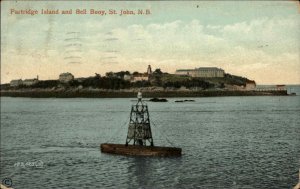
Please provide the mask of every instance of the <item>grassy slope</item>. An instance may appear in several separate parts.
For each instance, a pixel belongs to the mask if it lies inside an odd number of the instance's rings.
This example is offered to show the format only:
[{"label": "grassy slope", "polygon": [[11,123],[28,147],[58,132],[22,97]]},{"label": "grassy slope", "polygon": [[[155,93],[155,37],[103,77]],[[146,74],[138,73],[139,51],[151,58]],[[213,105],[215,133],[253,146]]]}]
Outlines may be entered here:
[{"label": "grassy slope", "polygon": [[226,73],[224,78],[192,78],[188,76],[181,76],[170,74],[164,74],[162,78],[163,83],[170,82],[181,82],[188,81],[192,79],[196,79],[205,81],[216,85],[217,86],[222,85],[220,84],[236,85],[240,86],[245,85],[247,81],[251,81],[248,79],[243,77],[231,75]]}]

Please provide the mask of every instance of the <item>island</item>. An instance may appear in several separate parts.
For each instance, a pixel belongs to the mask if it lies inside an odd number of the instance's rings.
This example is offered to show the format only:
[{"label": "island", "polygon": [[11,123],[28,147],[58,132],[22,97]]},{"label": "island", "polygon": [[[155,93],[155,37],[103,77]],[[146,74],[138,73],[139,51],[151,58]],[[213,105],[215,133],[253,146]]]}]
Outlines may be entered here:
[{"label": "island", "polygon": [[137,92],[142,91],[145,98],[178,97],[203,97],[226,96],[283,96],[288,95],[284,85],[278,85],[273,88],[265,89],[260,89],[256,87],[256,82],[247,78],[226,73],[223,69],[212,67],[203,67],[192,69],[179,69],[173,74],[165,72],[158,68],[152,72],[151,66],[149,65],[146,72],[142,73],[136,71],[131,74],[129,71],[107,72],[104,77],[97,73],[93,76],[75,78],[73,74],[69,73],[61,73],[57,80],[39,80],[38,75],[36,78],[23,80],[21,79],[13,80],[9,83],[1,84],[1,88],[0,95],[8,97],[22,97],[45,98],[49,97],[64,98],[84,97],[91,98],[131,98],[135,97]]}]

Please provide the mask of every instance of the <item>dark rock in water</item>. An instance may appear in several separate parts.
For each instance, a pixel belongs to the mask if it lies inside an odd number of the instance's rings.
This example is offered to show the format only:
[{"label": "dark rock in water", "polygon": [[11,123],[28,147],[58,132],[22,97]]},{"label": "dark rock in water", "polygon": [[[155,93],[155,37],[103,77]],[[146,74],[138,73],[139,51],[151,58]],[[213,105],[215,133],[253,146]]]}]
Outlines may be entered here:
[{"label": "dark rock in water", "polygon": [[195,100],[183,100],[186,102],[195,102]]},{"label": "dark rock in water", "polygon": [[167,102],[168,100],[167,99],[159,98],[153,98],[148,101],[155,102]]},{"label": "dark rock in water", "polygon": [[174,102],[195,102],[195,100],[177,100]]}]

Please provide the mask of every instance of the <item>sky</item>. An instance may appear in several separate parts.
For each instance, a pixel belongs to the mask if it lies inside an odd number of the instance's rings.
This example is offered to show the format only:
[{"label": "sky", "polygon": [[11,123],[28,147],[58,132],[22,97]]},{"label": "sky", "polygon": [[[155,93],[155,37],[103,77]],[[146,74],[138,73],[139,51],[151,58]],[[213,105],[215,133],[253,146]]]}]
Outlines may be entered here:
[{"label": "sky", "polygon": [[[40,80],[57,79],[60,73],[69,72],[76,77],[85,77],[92,76],[96,73],[103,75],[111,70],[115,72],[123,70],[145,72],[150,64],[153,69],[159,68],[164,72],[174,73],[178,69],[191,69],[199,67],[216,67],[224,69],[226,73],[246,77],[254,81],[258,84],[300,84],[300,12],[299,3],[292,1],[151,1],[87,1],[1,1],[1,83],[7,83],[14,79],[27,79],[34,78],[38,75]],[[75,14],[76,9],[86,9],[89,13],[90,9],[108,11],[113,8],[118,13],[122,10],[149,10],[152,14],[144,15],[115,15]],[[61,10],[72,10],[73,14],[67,15],[60,14],[56,15],[40,14],[42,9]],[[30,9],[40,11],[37,15],[11,14],[11,9],[20,10]]]}]

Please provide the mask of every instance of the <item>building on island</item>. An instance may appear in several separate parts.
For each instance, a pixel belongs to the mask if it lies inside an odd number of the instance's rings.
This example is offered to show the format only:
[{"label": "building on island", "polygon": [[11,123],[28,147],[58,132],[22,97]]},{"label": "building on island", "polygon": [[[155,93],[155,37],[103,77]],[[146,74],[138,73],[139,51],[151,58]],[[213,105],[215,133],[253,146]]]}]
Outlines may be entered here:
[{"label": "building on island", "polygon": [[286,90],[285,87],[285,85],[276,85],[276,89],[279,90]]},{"label": "building on island", "polygon": [[131,77],[131,82],[144,81],[149,81],[149,77],[151,76],[152,72],[151,65],[148,65],[147,72],[145,73],[140,73]]},{"label": "building on island", "polygon": [[23,81],[20,79],[16,80],[12,80],[10,81],[10,85],[11,87],[15,87],[19,86],[23,84]]},{"label": "building on island", "polygon": [[255,90],[256,88],[256,82],[254,81],[247,81],[245,86],[245,90]]},{"label": "building on island", "polygon": [[149,79],[148,75],[149,76],[147,73],[143,73],[145,74],[139,74],[134,76],[131,81],[133,82],[142,81],[148,81]]},{"label": "building on island", "polygon": [[59,76],[59,81],[62,83],[67,83],[73,80],[74,80],[74,75],[70,74],[72,73],[67,72],[65,73],[61,73]]},{"label": "building on island", "polygon": [[36,78],[32,79],[26,79],[23,81],[23,85],[27,86],[31,86],[37,83],[38,83],[38,79]]},{"label": "building on island", "polygon": [[178,75],[182,75],[194,77],[210,78],[217,77],[224,77],[225,73],[223,69],[218,68],[214,67],[199,67],[201,68],[189,69],[182,69],[176,70],[175,74]]},{"label": "building on island", "polygon": [[22,85],[29,86],[31,86],[37,83],[38,83],[39,79],[38,80],[38,75],[37,78],[30,79],[20,80],[22,79],[17,80],[13,80],[10,82],[10,86],[15,87]]},{"label": "building on island", "polygon": [[178,69],[180,70],[176,70],[175,75],[190,76],[191,76],[191,72],[195,71],[192,69]]},{"label": "building on island", "polygon": [[132,79],[131,75],[125,74],[123,77],[124,80],[126,81],[130,81]]}]

